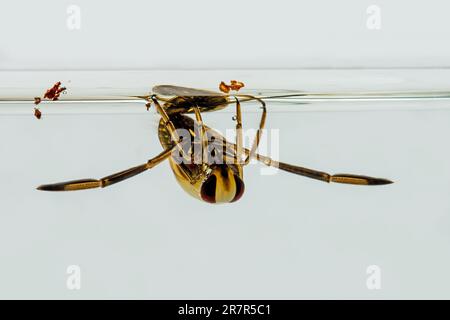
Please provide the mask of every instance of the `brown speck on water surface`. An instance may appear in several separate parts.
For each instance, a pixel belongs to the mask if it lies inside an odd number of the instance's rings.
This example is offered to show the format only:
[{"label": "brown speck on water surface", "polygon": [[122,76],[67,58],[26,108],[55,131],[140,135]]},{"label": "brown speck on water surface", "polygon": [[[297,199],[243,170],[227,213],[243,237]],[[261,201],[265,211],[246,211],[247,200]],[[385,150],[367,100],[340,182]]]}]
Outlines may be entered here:
[{"label": "brown speck on water surface", "polygon": [[[58,100],[62,92],[63,93],[65,94],[67,92],[65,87],[61,87],[61,83],[62,82],[58,81],[50,88],[45,91],[43,98],[39,97],[35,97],[34,100],[34,104],[37,105],[41,103],[43,99],[47,99],[53,101],[54,101]],[[34,114],[37,119],[41,119],[42,114],[41,112],[38,108],[34,108]]]},{"label": "brown speck on water surface", "polygon": [[231,80],[229,85],[227,85],[223,80],[220,84],[219,87],[220,91],[225,92],[223,93],[228,93],[232,90],[233,91],[238,91],[243,87],[245,86],[243,82],[237,81],[235,80]]},{"label": "brown speck on water surface", "polygon": [[41,119],[42,114],[41,112],[38,108],[34,108],[34,115],[37,119]]},{"label": "brown speck on water surface", "polygon": [[55,101],[58,100],[59,97],[61,93],[65,91],[66,89],[65,87],[61,87],[61,82],[59,81],[56,83],[50,88],[46,91],[43,98],[44,98]]}]

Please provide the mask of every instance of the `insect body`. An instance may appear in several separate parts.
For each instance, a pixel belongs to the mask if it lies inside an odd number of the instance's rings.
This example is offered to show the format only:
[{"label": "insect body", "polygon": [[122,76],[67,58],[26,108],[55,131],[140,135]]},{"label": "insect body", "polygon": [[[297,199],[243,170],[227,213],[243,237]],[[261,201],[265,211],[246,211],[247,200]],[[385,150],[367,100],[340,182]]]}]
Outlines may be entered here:
[{"label": "insect body", "polygon": [[[224,153],[229,155],[234,158],[235,151],[231,148],[227,149],[222,136],[215,131],[208,128],[205,131],[204,139],[208,141],[209,152],[205,159],[202,159],[203,151],[208,151],[200,144],[202,143],[201,134],[196,122],[191,118],[182,114],[176,114],[170,118],[177,132],[186,133],[183,137],[181,144],[183,150],[187,150],[188,159],[184,158],[179,154],[169,158],[170,165],[178,182],[186,192],[199,199],[210,203],[233,202],[239,200],[244,191],[243,173],[242,166],[237,163],[224,163]],[[175,147],[172,137],[162,118],[159,125],[159,138],[162,145],[166,150]],[[211,154],[219,161],[213,161]]]},{"label": "insect body", "polygon": [[[333,175],[319,171],[276,161],[257,153],[259,143],[266,119],[266,106],[263,100],[254,96],[238,94],[231,95],[196,89],[167,85],[153,87],[153,95],[144,97],[148,103],[152,103],[161,117],[158,130],[159,139],[163,149],[161,153],[145,163],[100,179],[83,179],[39,186],[38,190],[55,191],[66,191],[105,187],[127,179],[145,171],[168,159],[172,170],[178,182],[186,192],[198,199],[211,203],[227,203],[239,200],[244,192],[243,169],[253,157],[268,166],[273,166],[285,171],[325,182],[331,182],[362,185],[382,185],[392,183],[390,180],[359,175],[349,174],[341,174]],[[224,137],[204,124],[202,118],[202,113],[222,109],[234,103],[236,111],[236,142],[226,141]],[[241,108],[241,101],[255,100],[261,104],[262,110],[259,128],[254,139],[252,146],[248,149],[243,146]],[[196,119],[192,117],[186,114],[193,114]]]}]

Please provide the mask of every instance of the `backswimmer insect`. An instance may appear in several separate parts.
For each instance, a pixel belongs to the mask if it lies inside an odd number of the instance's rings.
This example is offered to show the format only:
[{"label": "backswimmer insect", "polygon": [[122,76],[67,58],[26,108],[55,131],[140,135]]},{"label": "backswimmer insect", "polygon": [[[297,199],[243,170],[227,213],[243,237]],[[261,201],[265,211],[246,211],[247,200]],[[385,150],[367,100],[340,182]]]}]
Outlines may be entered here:
[{"label": "backswimmer insect", "polygon": [[[178,182],[185,191],[197,199],[212,203],[228,203],[237,201],[242,197],[245,187],[243,179],[243,168],[254,158],[266,165],[276,167],[284,171],[329,183],[331,182],[358,185],[384,185],[392,183],[390,180],[361,175],[349,174],[332,174],[276,161],[257,153],[258,147],[265,124],[267,112],[265,101],[255,96],[243,94],[229,94],[230,90],[238,91],[244,84],[236,81],[223,93],[170,85],[160,85],[153,87],[151,95],[138,97],[145,100],[147,109],[153,104],[160,117],[158,132],[159,139],[163,148],[162,152],[145,163],[117,173],[98,179],[85,179],[42,185],[36,189],[47,191],[68,191],[106,187],[125,180],[150,169],[168,159],[172,170]],[[223,136],[203,123],[202,112],[210,112],[226,108],[229,104],[234,104],[236,113],[235,120],[236,139],[234,143],[225,140]],[[258,129],[250,149],[243,147],[241,102],[254,101],[259,102],[262,111]],[[220,86],[221,92],[223,87],[223,81]],[[193,118],[186,114],[194,114]]]}]

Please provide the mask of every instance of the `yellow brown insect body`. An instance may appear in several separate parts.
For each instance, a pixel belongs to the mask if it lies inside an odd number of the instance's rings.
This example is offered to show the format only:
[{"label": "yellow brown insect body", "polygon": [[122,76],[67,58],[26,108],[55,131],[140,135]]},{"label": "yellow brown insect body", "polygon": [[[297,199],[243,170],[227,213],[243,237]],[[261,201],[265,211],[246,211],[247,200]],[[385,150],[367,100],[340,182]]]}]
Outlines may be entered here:
[{"label": "yellow brown insect body", "polygon": [[[180,158],[170,157],[169,162],[172,169],[178,182],[185,191],[196,198],[211,203],[220,203],[233,202],[239,200],[243,194],[244,190],[243,173],[242,166],[237,164],[217,163],[196,163],[192,151],[188,156],[189,163],[182,162]],[[196,141],[195,131],[197,131],[195,121],[191,118],[182,114],[175,114],[169,118],[177,131],[184,130],[190,134],[189,141]],[[168,149],[173,148],[175,145],[163,119],[161,119],[159,125],[159,138],[163,148]],[[212,131],[208,131],[205,138],[209,140],[213,137],[219,137],[218,133]],[[220,150],[223,145],[221,142],[215,150]],[[192,144],[190,150],[196,149]],[[209,134],[213,132],[214,136]]]}]

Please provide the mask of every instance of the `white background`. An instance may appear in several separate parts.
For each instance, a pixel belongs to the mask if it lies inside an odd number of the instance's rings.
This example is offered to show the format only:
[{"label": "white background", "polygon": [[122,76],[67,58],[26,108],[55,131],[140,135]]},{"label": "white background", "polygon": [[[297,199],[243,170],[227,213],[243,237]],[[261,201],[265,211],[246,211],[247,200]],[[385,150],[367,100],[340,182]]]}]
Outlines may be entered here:
[{"label": "white background", "polygon": [[[450,26],[449,14],[450,6],[446,0],[416,1],[399,0],[387,1],[346,0],[342,1],[319,0],[313,1],[280,0],[242,1],[238,0],[218,1],[204,0],[182,1],[178,0],[158,1],[144,1],[130,0],[125,2],[101,1],[4,1],[0,11],[0,67],[4,69],[23,69],[82,68],[105,69],[130,68],[184,69],[213,68],[279,68],[326,67],[432,67],[449,65],[450,49],[448,38]],[[81,30],[69,31],[66,25],[67,17],[66,10],[73,3],[81,8]],[[370,30],[366,27],[368,6],[379,5],[382,17],[380,30]]]},{"label": "white background", "polygon": [[[450,174],[447,141],[450,116],[446,101],[410,102],[383,103],[359,103],[363,111],[319,112],[269,112],[268,128],[280,129],[280,159],[322,170],[368,174],[394,179],[395,185],[370,188],[341,185],[329,185],[281,172],[272,176],[260,175],[261,166],[251,166],[245,170],[246,193],[240,202],[216,207],[191,198],[178,187],[166,163],[132,179],[106,189],[69,193],[46,193],[33,190],[38,184],[78,178],[101,177],[144,162],[161,151],[155,130],[156,114],[46,115],[39,122],[31,115],[1,115],[0,120],[0,195],[0,298],[448,298],[450,256],[448,248],[450,243]],[[450,60],[448,5],[446,1],[354,1],[131,1],[116,3],[105,1],[3,1],[0,13],[0,69],[4,70],[113,69],[265,69],[313,67],[448,67]],[[383,11],[380,31],[366,29],[366,7],[377,3]],[[82,270],[81,290],[66,289],[66,267],[77,264]],[[67,30],[66,7],[73,3],[81,7],[81,30]],[[366,268],[371,265],[381,266],[382,289],[368,291]],[[232,126],[232,111],[204,116],[208,124],[223,129]],[[12,85],[2,76],[1,88],[16,87],[28,73],[16,72],[11,79]],[[328,88],[342,89],[338,76],[322,79]],[[403,87],[421,87],[397,77],[387,78]],[[260,80],[270,89],[285,81],[276,78]],[[256,126],[256,114],[245,112],[246,126]],[[426,89],[433,79],[433,69],[420,83]],[[339,103],[337,109],[357,109],[353,103]],[[160,79],[150,78],[137,87],[149,87]],[[133,78],[128,75],[123,81],[133,87]],[[32,88],[46,87],[48,82],[32,84]],[[189,84],[189,75],[185,73],[180,82]],[[307,77],[299,76],[298,83],[307,83]]]}]

